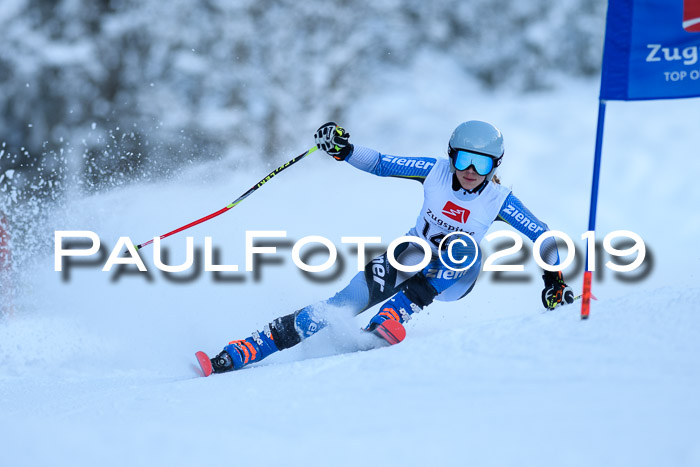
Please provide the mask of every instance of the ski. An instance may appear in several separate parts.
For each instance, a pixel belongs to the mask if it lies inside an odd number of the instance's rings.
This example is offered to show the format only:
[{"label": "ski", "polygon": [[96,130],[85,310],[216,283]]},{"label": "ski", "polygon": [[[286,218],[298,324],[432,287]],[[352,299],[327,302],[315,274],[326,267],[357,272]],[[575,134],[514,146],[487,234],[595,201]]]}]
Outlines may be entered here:
[{"label": "ski", "polygon": [[207,377],[212,374],[213,370],[210,359],[206,353],[202,351],[198,351],[195,355],[200,366],[203,377]]}]

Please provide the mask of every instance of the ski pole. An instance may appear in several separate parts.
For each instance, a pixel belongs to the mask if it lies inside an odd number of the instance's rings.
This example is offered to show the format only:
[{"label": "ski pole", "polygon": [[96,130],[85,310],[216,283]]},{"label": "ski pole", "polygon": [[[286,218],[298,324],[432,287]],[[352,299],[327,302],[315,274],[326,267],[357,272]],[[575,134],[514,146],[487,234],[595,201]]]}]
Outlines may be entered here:
[{"label": "ski pole", "polygon": [[[583,297],[583,294],[578,294],[580,295],[575,296],[573,300],[575,301],[573,302],[577,301]],[[566,303],[556,303],[552,309],[557,308],[555,307],[563,305]],[[591,294],[591,298],[595,300],[597,300],[597,298]]]},{"label": "ski pole", "polygon": [[[174,230],[160,236],[161,240],[184,230],[188,229],[222,214],[233,208],[277,174],[314,152],[318,148],[315,146],[282,165],[273,171],[234,201],[223,208],[215,212]],[[151,240],[134,246],[137,251],[138,250],[154,242],[152,238]]]}]

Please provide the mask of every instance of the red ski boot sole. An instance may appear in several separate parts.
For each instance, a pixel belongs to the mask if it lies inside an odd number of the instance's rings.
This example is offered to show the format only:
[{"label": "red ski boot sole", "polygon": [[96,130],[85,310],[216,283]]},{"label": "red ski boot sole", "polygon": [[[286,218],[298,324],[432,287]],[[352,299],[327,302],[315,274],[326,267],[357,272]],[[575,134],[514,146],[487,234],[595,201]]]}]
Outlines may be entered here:
[{"label": "red ski boot sole", "polygon": [[210,359],[207,354],[201,351],[197,351],[195,355],[200,366],[204,377],[207,377],[212,374],[213,370]]},{"label": "red ski boot sole", "polygon": [[395,320],[387,319],[374,329],[374,332],[380,336],[391,345],[399,344],[406,336],[406,331],[402,324]]}]

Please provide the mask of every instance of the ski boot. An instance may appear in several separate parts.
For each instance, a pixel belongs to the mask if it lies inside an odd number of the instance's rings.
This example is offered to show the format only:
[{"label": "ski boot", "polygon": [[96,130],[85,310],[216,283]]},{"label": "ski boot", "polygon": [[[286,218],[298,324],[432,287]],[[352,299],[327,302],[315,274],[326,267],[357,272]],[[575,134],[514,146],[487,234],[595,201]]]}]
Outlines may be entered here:
[{"label": "ski boot", "polygon": [[263,333],[255,332],[249,337],[245,339],[232,341],[215,357],[210,360],[211,362],[213,373],[222,373],[240,369],[247,365],[261,360],[278,350],[268,326],[265,330]]},{"label": "ski boot", "polygon": [[403,292],[399,292],[395,297],[391,299],[381,306],[380,310],[370,321],[365,330],[373,332],[381,337],[391,345],[397,344],[405,338],[406,332],[403,323],[411,319],[411,315],[416,312],[421,311],[420,307],[408,299]]},{"label": "ski boot", "polygon": [[213,373],[222,373],[234,370],[233,362],[230,354],[226,350],[222,350],[218,355],[210,359],[211,364]]}]

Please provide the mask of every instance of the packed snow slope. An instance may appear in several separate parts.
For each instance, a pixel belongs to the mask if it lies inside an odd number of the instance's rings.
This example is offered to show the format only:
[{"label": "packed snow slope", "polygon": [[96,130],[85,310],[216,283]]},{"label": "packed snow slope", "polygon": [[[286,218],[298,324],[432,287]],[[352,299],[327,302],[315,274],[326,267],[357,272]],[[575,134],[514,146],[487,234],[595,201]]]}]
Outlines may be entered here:
[{"label": "packed snow slope", "polygon": [[[691,466],[700,464],[700,328],[697,237],[700,159],[693,141],[700,116],[698,101],[690,101],[609,105],[598,225],[600,236],[619,229],[633,230],[644,238],[653,262],[645,277],[626,282],[602,265],[590,320],[581,322],[577,304],[546,313],[540,303],[541,280],[533,259],[526,258],[526,280],[504,281],[485,271],[472,294],[458,303],[435,303],[407,324],[408,338],[398,346],[371,349],[374,339],[358,330],[374,314],[334,316],[332,327],[306,342],[243,371],[200,379],[193,355],[197,349],[216,354],[228,341],[245,337],[274,318],[334,294],[355,274],[357,258],[341,236],[382,236],[384,246],[413,226],[423,198],[419,183],[374,177],[316,153],[278,176],[229,213],[163,242],[172,265],[185,260],[185,237],[191,235],[200,250],[209,235],[220,252],[219,264],[239,264],[240,273],[224,273],[219,280],[209,271],[177,282],[155,269],[150,246],[141,252],[149,274],[101,272],[104,261],[70,269],[68,278],[54,271],[51,251],[37,257],[35,266],[19,273],[15,314],[0,323],[0,466],[246,465],[384,465]],[[453,126],[466,119],[492,120],[505,134],[507,150],[500,176],[537,216],[581,244],[580,235],[586,230],[597,93],[596,83],[574,83],[541,95],[489,94],[465,81],[435,92],[426,73],[452,74],[448,64],[419,67],[359,101],[346,125],[354,141],[391,154],[442,155]],[[53,230],[90,230],[99,234],[108,254],[121,235],[139,243],[224,207],[268,171],[237,172],[232,162],[199,167],[174,182],[134,186],[93,197],[74,199],[45,226],[47,246],[53,244]],[[308,235],[323,235],[336,244],[345,266],[320,275],[331,280],[311,281],[292,264],[290,243]],[[259,276],[244,271],[246,230],[286,230],[288,243],[278,247],[277,262],[259,264]],[[565,274],[569,283],[580,291],[581,269]],[[280,148],[290,158],[306,149]],[[309,260],[320,264],[326,257],[320,253]]]}]

